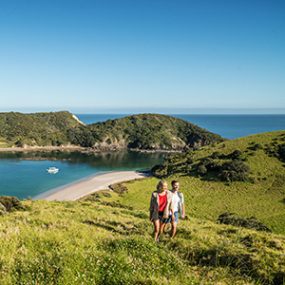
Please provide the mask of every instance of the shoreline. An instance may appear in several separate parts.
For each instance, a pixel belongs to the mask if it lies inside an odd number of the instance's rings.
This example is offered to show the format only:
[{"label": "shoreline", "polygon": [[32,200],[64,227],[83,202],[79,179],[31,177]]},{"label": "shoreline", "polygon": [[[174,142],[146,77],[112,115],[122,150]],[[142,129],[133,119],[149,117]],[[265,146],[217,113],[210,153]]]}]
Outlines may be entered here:
[{"label": "shoreline", "polygon": [[108,189],[110,185],[121,182],[126,181],[139,179],[148,177],[152,177],[151,176],[150,172],[140,171],[137,170],[133,171],[113,171],[94,174],[81,179],[71,183],[58,187],[45,192],[34,197],[33,200],[60,201],[75,201],[83,197],[93,193],[104,189]]},{"label": "shoreline", "polygon": [[138,152],[153,153],[157,153],[161,152],[168,153],[175,153],[184,151],[182,150],[175,150],[155,149],[151,150],[145,149],[140,149],[134,148],[136,149],[126,148],[103,148],[101,149],[89,148],[78,146],[28,146],[26,147],[16,147],[0,148],[0,152],[42,152],[63,151],[78,151],[82,153],[96,153],[107,152],[128,151]]}]

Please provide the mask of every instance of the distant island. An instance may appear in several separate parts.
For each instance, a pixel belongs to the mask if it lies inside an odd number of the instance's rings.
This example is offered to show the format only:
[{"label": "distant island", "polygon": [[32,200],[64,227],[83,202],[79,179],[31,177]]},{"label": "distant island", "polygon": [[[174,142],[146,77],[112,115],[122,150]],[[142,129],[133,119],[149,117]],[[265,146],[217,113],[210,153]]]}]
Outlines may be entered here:
[{"label": "distant island", "polygon": [[67,111],[59,111],[61,112],[39,113],[25,114],[16,112],[0,113],[0,148],[7,150],[14,150],[34,148],[41,149],[60,149],[65,148],[89,151],[105,151],[128,150],[153,151],[181,151],[190,147],[195,148],[213,144],[226,140],[219,135],[212,133],[198,126],[183,120],[166,115],[152,114],[143,114],[128,116],[120,119],[110,120],[88,125],[83,124],[76,116]]}]

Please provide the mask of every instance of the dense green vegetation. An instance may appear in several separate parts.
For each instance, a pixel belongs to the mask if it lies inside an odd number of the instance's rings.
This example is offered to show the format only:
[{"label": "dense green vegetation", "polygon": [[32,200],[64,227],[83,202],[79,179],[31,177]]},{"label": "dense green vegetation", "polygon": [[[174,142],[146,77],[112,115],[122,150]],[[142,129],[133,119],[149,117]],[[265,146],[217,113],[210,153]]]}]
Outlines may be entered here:
[{"label": "dense green vegetation", "polygon": [[104,150],[133,149],[145,149],[150,150],[154,149],[165,150],[181,150],[186,147],[199,147],[224,140],[219,136],[190,123],[173,117],[154,114],[147,114],[135,115],[119,119],[88,125],[87,126],[79,122],[74,115],[68,112],[44,113],[27,114],[15,113],[0,113],[0,147],[15,146],[50,146],[73,145]]},{"label": "dense green vegetation", "polygon": [[107,144],[123,144],[129,148],[148,149],[175,149],[180,150],[187,146],[194,147],[198,147],[211,144],[215,142],[219,142],[223,140],[221,137],[186,121],[169,116],[154,114],[141,114],[126,117],[121,119],[107,121],[90,125],[89,129],[93,136],[101,141],[103,141]]},{"label": "dense green vegetation", "polygon": [[[168,235],[163,235],[159,244],[151,239],[152,225],[148,220],[147,201],[143,201],[145,210],[139,210],[134,207],[123,205],[117,202],[110,202],[117,198],[116,194],[104,191],[99,197],[103,197],[107,202],[65,202],[23,201],[22,205],[29,210],[7,213],[0,217],[0,283],[4,285],[17,284],[151,284],[258,284],[282,284],[285,278],[284,265],[284,236],[263,232],[259,232],[226,225],[220,225],[211,222],[190,217],[186,220],[180,222],[178,232],[174,241],[170,241]],[[131,182],[126,184],[132,189],[135,184]]]}]

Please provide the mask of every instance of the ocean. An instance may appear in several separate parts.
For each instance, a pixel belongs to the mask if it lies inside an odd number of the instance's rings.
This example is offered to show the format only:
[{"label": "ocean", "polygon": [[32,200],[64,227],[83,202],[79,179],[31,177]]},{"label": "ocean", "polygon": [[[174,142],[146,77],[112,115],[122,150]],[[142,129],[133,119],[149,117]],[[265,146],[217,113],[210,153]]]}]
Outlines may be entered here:
[{"label": "ocean", "polygon": [[[101,172],[119,170],[129,170],[149,168],[163,160],[168,154],[154,154],[127,152],[120,152],[118,153],[102,153],[91,155],[81,154],[75,153],[71,154],[58,154],[58,159],[55,161],[47,157],[45,161],[36,161],[26,160],[28,156],[33,156],[36,154],[22,154],[0,153],[0,195],[15,196],[21,200],[29,197],[33,197],[50,190]],[[227,139],[232,139],[254,134],[285,129],[285,115],[170,115],[179,118],[188,121],[214,133],[218,134]],[[111,119],[122,118],[128,114],[75,114],[84,124],[90,124]],[[58,174],[47,174],[46,169],[52,166],[59,168]]]},{"label": "ocean", "polygon": [[[168,115],[182,119],[199,126],[209,131],[220,135],[225,138],[229,139],[233,139],[254,134],[281,130],[285,130],[285,114],[267,115],[198,115],[173,114]],[[124,117],[130,114],[75,114],[84,124],[90,124],[105,121],[109,119],[115,119]]]}]

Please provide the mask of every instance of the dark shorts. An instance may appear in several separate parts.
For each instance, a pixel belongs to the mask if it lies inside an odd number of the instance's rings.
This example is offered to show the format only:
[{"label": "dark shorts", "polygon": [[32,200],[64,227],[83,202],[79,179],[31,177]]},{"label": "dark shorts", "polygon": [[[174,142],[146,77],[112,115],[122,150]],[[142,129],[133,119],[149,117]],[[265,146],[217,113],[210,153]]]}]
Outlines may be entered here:
[{"label": "dark shorts", "polygon": [[166,223],[169,221],[169,218],[163,218],[163,211],[159,211],[158,216],[160,222],[165,224]]},{"label": "dark shorts", "polygon": [[[175,222],[178,223],[178,216],[179,218],[178,212],[174,212],[174,214]],[[170,214],[168,223],[171,223],[172,221],[172,217]]]}]

